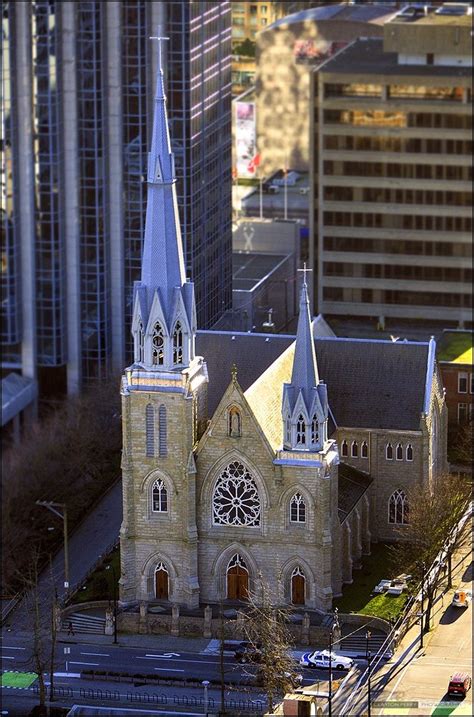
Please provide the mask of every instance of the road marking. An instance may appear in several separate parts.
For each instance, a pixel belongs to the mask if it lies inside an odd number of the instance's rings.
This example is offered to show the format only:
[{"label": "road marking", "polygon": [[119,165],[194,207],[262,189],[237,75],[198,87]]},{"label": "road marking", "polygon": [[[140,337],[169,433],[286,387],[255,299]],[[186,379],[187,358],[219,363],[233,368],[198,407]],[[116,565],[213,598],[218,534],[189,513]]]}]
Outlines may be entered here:
[{"label": "road marking", "polygon": [[56,677],[78,678],[82,678],[80,673],[60,672],[55,672],[54,675]]},{"label": "road marking", "polygon": [[[184,659],[174,659],[173,661],[174,663],[178,662],[183,663],[181,662],[201,665],[207,664],[216,666],[219,663],[216,661],[190,660]],[[134,659],[155,659],[163,656],[133,656]],[[230,665],[236,664],[233,662],[225,662],[225,664]],[[163,659],[168,659],[167,657]]]},{"label": "road marking", "polygon": [[160,668],[154,668],[155,671],[159,671],[174,672],[184,672],[184,669],[178,669]]},{"label": "road marking", "polygon": [[14,660],[16,658],[13,656],[2,656],[2,659]]},{"label": "road marking", "polygon": [[176,653],[165,653],[158,655],[146,654],[146,657],[157,658],[172,658],[173,656],[178,657],[180,657],[180,654]]},{"label": "road marking", "polygon": [[93,656],[103,656],[110,657],[110,655],[105,653],[96,653],[84,652],[79,653],[82,655]]},{"label": "road marking", "polygon": [[3,649],[18,650],[26,650],[26,648],[24,647],[19,647],[7,646],[3,645]]},{"label": "road marking", "polygon": [[70,665],[71,664],[89,665],[92,666],[99,666],[99,663],[82,662],[76,661],[68,661]]}]

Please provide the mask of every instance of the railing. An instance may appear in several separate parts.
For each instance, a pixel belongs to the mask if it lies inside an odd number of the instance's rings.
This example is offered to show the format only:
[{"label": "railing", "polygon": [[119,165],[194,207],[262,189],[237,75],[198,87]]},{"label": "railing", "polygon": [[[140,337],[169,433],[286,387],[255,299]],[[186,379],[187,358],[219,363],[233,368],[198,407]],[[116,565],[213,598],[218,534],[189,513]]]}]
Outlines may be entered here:
[{"label": "railing", "polygon": [[1,625],[3,626],[9,615],[11,614],[21,601],[23,597],[23,593],[18,593],[10,599],[6,605],[2,605],[1,616]]},{"label": "railing", "polygon": [[66,595],[61,598],[60,603],[62,607],[65,607],[67,603],[71,602],[72,599],[89,578],[105,560],[115,548],[119,545],[120,539],[118,536],[113,542],[109,544],[103,553],[99,556],[95,562],[81,579],[72,585],[72,586],[68,591]]}]

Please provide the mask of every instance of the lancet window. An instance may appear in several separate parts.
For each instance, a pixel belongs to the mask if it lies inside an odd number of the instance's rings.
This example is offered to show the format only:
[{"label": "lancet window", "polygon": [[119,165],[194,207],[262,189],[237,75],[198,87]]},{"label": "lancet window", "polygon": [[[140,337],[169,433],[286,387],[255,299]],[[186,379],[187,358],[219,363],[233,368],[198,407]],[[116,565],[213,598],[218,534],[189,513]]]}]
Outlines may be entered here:
[{"label": "lancet window", "polygon": [[152,361],[153,365],[164,365],[164,334],[163,329],[160,323],[156,322],[153,328],[152,339]]}]

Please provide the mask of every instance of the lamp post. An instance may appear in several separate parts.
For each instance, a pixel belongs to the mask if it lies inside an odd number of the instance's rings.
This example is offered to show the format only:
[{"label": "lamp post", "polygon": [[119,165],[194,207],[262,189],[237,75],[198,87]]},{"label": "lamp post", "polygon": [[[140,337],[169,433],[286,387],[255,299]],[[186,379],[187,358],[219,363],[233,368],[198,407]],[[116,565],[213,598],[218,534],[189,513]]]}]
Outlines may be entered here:
[{"label": "lamp post", "polygon": [[329,636],[329,663],[328,686],[328,717],[332,717],[332,660],[333,638],[333,625],[331,625]]},{"label": "lamp post", "polygon": [[114,568],[112,564],[106,565],[106,570],[111,569],[112,573],[113,585],[113,609],[114,631],[114,639],[113,641],[116,645],[118,641],[117,638],[117,584],[116,573]]},{"label": "lamp post", "polygon": [[423,619],[424,615],[424,593],[425,571],[425,564],[423,561],[421,564],[421,596],[420,619],[420,648],[423,648],[424,644],[423,645],[424,628]]},{"label": "lamp post", "polygon": [[[43,501],[37,500],[36,504],[46,508],[62,519],[63,523],[64,547],[64,587],[67,591],[69,588],[69,567],[68,544],[68,529],[67,508],[66,504],[49,501]],[[62,513],[56,508],[62,508]]]},{"label": "lamp post", "polygon": [[367,668],[368,672],[367,685],[367,717],[371,717],[371,654],[370,649],[367,652]]},{"label": "lamp post", "polygon": [[208,713],[208,687],[210,683],[208,680],[204,680],[203,682],[202,680],[202,685],[204,688],[204,706],[203,704],[204,713],[207,717]]}]

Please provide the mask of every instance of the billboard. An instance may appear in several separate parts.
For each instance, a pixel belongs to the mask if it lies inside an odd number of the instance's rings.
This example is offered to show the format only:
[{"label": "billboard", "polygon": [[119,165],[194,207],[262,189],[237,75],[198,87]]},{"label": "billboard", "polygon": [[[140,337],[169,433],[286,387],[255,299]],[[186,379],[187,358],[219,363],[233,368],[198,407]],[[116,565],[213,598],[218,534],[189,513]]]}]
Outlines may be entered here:
[{"label": "billboard", "polygon": [[238,177],[255,177],[255,168],[250,164],[256,153],[256,120],[255,103],[251,102],[243,102],[235,101],[236,121],[235,125],[236,159],[236,168]]}]

